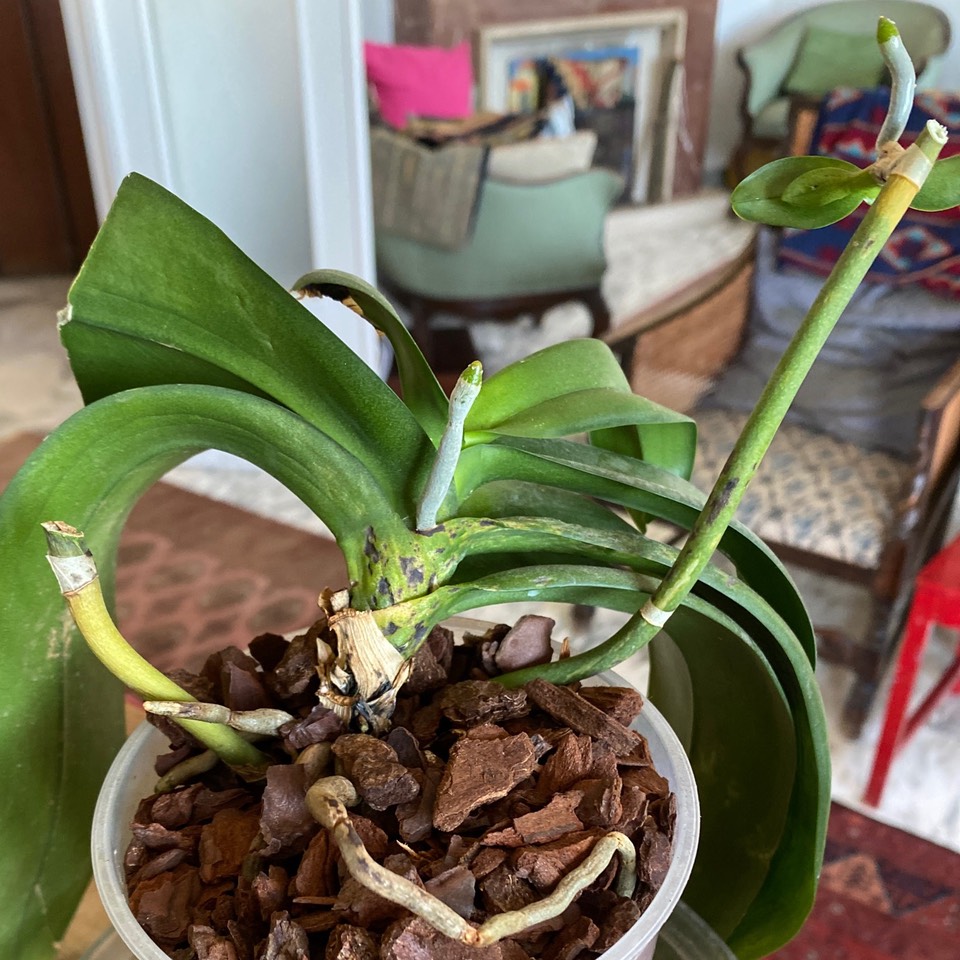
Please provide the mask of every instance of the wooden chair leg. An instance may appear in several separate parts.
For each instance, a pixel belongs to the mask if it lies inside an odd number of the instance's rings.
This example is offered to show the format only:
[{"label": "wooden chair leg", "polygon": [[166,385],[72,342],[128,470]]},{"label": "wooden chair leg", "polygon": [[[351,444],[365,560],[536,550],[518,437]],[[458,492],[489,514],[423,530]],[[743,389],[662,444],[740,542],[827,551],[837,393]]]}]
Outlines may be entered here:
[{"label": "wooden chair leg", "polygon": [[586,630],[593,618],[596,609],[593,605],[575,604],[572,609],[572,619],[576,628],[581,631]]},{"label": "wooden chair leg", "polygon": [[866,644],[858,649],[855,661],[850,664],[856,671],[856,676],[844,703],[841,721],[842,730],[850,739],[858,739],[865,721],[875,700],[884,670],[891,656],[900,632],[901,617],[894,617],[894,604],[887,601],[875,600],[871,626],[866,638]]},{"label": "wooden chair leg", "polygon": [[432,311],[424,300],[419,297],[410,298],[409,305],[412,322],[412,334],[430,366],[435,366],[433,334],[430,324]]},{"label": "wooden chair leg", "polygon": [[592,316],[593,325],[590,335],[592,337],[600,337],[609,329],[610,313],[599,286],[584,297],[584,302]]}]

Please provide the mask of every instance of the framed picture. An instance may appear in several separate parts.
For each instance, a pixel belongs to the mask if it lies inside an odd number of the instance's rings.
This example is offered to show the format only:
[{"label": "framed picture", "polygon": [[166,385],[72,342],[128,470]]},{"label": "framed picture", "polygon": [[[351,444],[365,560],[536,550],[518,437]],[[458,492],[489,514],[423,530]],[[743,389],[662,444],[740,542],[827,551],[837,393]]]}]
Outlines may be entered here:
[{"label": "framed picture", "polygon": [[687,14],[681,9],[668,8],[650,11],[503,24],[479,29],[477,37],[477,58],[480,109],[506,113],[533,112],[551,99],[553,84],[570,95],[576,127],[593,129],[599,136],[595,164],[611,167],[625,175],[628,198],[636,202],[652,202],[670,198],[672,191]]}]

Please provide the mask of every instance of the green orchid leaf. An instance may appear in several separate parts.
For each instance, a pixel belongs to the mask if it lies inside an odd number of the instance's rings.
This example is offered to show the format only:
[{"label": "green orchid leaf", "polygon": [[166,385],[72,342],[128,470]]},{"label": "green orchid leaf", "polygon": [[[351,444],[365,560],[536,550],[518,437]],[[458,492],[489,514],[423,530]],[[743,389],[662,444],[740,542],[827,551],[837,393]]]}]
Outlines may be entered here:
[{"label": "green orchid leaf", "polygon": [[[706,496],[690,483],[651,465],[579,443],[502,437],[494,443],[465,450],[458,466],[458,481],[463,499],[484,484],[509,478],[563,489],[634,509],[689,529],[705,503]],[[736,564],[740,578],[760,594],[783,618],[800,641],[810,663],[815,662],[815,636],[803,603],[791,578],[779,560],[766,545],[743,525],[734,520],[724,535],[719,549]]]},{"label": "green orchid leaf", "polygon": [[509,365],[484,381],[482,390],[472,407],[466,421],[466,433],[492,431],[496,426],[527,409],[575,390],[602,388],[619,389],[624,392],[631,392],[621,368],[612,352],[603,342],[595,339],[575,339],[552,345]]},{"label": "green orchid leaf", "polygon": [[830,166],[809,170],[790,182],[784,191],[782,197],[783,202],[791,206],[814,208],[820,207],[855,196],[862,199],[866,188],[867,193],[879,192],[879,185],[873,181],[871,175],[851,164],[846,164],[845,168]]},{"label": "green orchid leaf", "polygon": [[606,388],[594,388],[574,391],[527,408],[505,419],[489,431],[494,435],[545,438],[570,436],[580,432],[609,431],[611,427],[637,426],[644,459],[682,477],[692,464],[696,448],[696,426],[693,420],[637,395]]},{"label": "green orchid leaf", "polygon": [[[789,817],[796,781],[809,773],[798,769],[793,716],[773,671],[756,646],[728,621],[725,625],[681,607],[672,616],[666,631],[684,657],[692,689],[692,732],[688,754],[696,775],[703,819],[703,830],[694,869],[684,893],[685,901],[726,939],[748,913],[768,877],[770,865],[787,833],[805,828],[805,824]],[[651,698],[671,722],[676,711],[682,724],[691,705],[671,700],[672,687],[660,683],[655,671],[662,658],[652,660]],[[783,890],[779,908],[786,915],[799,900],[805,915],[812,905],[801,876],[795,888]],[[775,911],[762,918],[767,928],[783,933],[783,919]],[[730,880],[721,884],[716,881],[720,875]],[[734,873],[725,872],[735,863]]]},{"label": "green orchid leaf", "polygon": [[635,528],[611,510],[588,497],[555,488],[522,481],[491,481],[478,488],[460,505],[459,516],[498,519],[512,517],[532,516],[582,524],[596,529],[635,533]]},{"label": "green orchid leaf", "polygon": [[[614,531],[636,535],[636,528],[607,507],[585,497],[562,490],[518,481],[495,481],[479,488],[462,504],[459,512],[462,517],[497,519],[532,516],[572,524],[580,524],[602,531]],[[503,550],[493,555],[482,552],[468,556],[461,561],[452,578],[458,582],[475,577],[490,575],[500,570],[535,564],[542,557],[513,550]],[[554,563],[575,562],[576,557],[564,556],[561,544],[554,544],[551,552]],[[444,526],[457,528],[460,519],[451,519]]]},{"label": "green orchid leaf", "polygon": [[[728,944],[741,960],[765,957],[780,947],[799,932],[813,907],[822,866],[830,802],[830,760],[827,745],[826,724],[822,723],[813,728],[814,751],[803,743],[798,743],[798,758],[801,770],[816,764],[820,776],[806,779],[801,771],[798,776],[791,802],[787,829],[780,846],[772,860],[768,876],[745,916],[728,939]],[[807,811],[819,810],[819,819],[815,822],[807,819]],[[798,718],[797,729],[803,733],[803,718]],[[803,825],[807,829],[795,829],[795,825]]]},{"label": "green orchid leaf", "polygon": [[133,387],[163,383],[209,383],[270,397],[312,423],[322,424],[373,473],[399,510],[411,511],[427,468],[431,444],[414,417],[395,394],[353,352],[231,243],[220,230],[162,187],[136,174],[126,178],[71,291],[61,335],[86,402]]},{"label": "green orchid leaf", "polygon": [[[761,888],[732,933],[724,926],[730,946],[741,960],[753,960],[775,951],[798,932],[813,906],[822,862],[830,805],[830,762],[826,720],[815,674],[798,647],[789,642],[789,632],[775,628],[766,617],[762,629],[752,628],[751,634],[777,675],[789,703],[794,720],[798,773],[789,803],[788,824]],[[662,672],[657,678],[656,703],[668,702],[666,698],[678,681]],[[681,723],[686,721],[689,704],[676,700],[674,709]],[[714,884],[704,878],[703,895],[709,898]],[[700,676],[704,690],[715,682],[706,674]],[[693,692],[694,710],[702,702],[698,687]],[[676,663],[660,663],[676,671]],[[691,652],[689,657],[702,657],[702,652]],[[670,633],[676,635],[675,626],[671,621]],[[717,742],[715,749],[720,752],[724,744]],[[701,716],[711,716],[709,707]],[[651,652],[652,665],[657,655]]]},{"label": "green orchid leaf", "polygon": [[935,163],[926,180],[910,205],[913,209],[932,212],[949,209],[960,205],[960,154],[939,160]]},{"label": "green orchid leaf", "polygon": [[[439,621],[481,607],[496,603],[527,602],[531,600],[578,603],[585,602],[624,612],[636,610],[646,595],[656,587],[657,579],[646,574],[610,567],[593,566],[580,561],[573,563],[544,563],[521,567],[501,569],[490,575],[446,584],[427,594],[375,612],[378,623],[382,626],[389,622],[403,626],[428,619]],[[699,598],[691,598],[690,603],[696,603]]]},{"label": "green orchid leaf", "polygon": [[688,755],[691,749],[694,721],[694,693],[693,682],[682,651],[666,632],[661,632],[648,645],[650,672],[647,694],[657,706],[663,705],[661,712],[667,711],[665,715]]},{"label": "green orchid leaf", "polygon": [[8,831],[0,850],[0,876],[19,879],[7,894],[18,901],[0,914],[0,956],[32,960],[50,957],[89,878],[89,831],[93,805],[105,772],[124,735],[121,690],[75,634],[45,556],[42,520],[61,519],[85,529],[109,595],[115,550],[123,523],[134,502],[158,477],[191,454],[213,447],[243,456],[277,477],[327,521],[346,548],[356,578],[368,527],[403,540],[405,529],[367,468],[334,441],[292,413],[262,399],[216,387],[159,386],[112,396],[80,411],[44,441],[0,498],[0,569],[4,570],[6,589],[0,593],[0,667],[4,677],[29,678],[29,682],[9,684],[0,709],[0,764],[11,773],[0,796],[0,822],[30,824],[30,830]]},{"label": "green orchid leaf", "polygon": [[[744,179],[731,194],[731,204],[736,214],[744,220],[778,226],[813,229],[834,223],[853,212],[863,200],[876,195],[880,188],[861,181],[859,168],[845,161],[826,157],[803,156],[782,158],[765,165]],[[848,175],[848,194],[838,189],[838,181],[827,174],[832,170]],[[800,177],[800,186],[793,186]]]},{"label": "green orchid leaf", "polygon": [[[747,629],[778,677],[789,703],[794,720],[798,772],[789,804],[788,824],[761,888],[732,933],[726,924],[728,942],[742,960],[763,957],[777,949],[800,929],[814,902],[825,843],[830,804],[830,761],[825,714],[815,673],[787,627],[769,610]],[[686,657],[682,649],[664,650],[663,633],[651,643],[651,697],[681,730],[691,723],[691,709],[698,710],[702,699],[698,688],[687,690],[692,668],[681,669],[676,656]],[[713,884],[704,878],[703,896],[710,898]],[[708,674],[699,675],[705,690],[714,683]],[[714,746],[719,756],[725,745],[718,741]],[[673,636],[677,633],[672,618],[668,629]],[[690,652],[690,656],[702,657],[702,652]],[[713,716],[707,708],[701,716]],[[737,620],[744,627],[743,616]]]},{"label": "green orchid leaf", "polygon": [[389,301],[374,286],[342,270],[313,270],[297,280],[292,289],[308,296],[327,296],[349,305],[365,319],[389,340],[394,352],[404,401],[435,445],[438,445],[445,424],[448,404],[447,399],[437,379],[412,336]]},{"label": "green orchid leaf", "polygon": [[[614,529],[588,526],[584,523],[547,518],[541,515],[475,519],[451,519],[444,524],[443,534],[449,541],[451,555],[476,557],[503,553],[508,559],[504,567],[508,568],[509,558],[518,552],[539,556],[546,554],[562,554],[572,562],[603,563],[612,567],[626,568],[662,579],[673,565],[679,552],[676,547],[649,538],[634,529]],[[761,629],[781,638],[774,643],[788,643],[795,658],[805,659],[803,648],[792,632],[764,599],[747,584],[710,564],[705,568],[694,590],[752,634]]]},{"label": "green orchid leaf", "polygon": [[[589,433],[594,444],[656,464],[689,479],[695,454],[695,427],[690,419],[643,398],[636,398],[613,352],[599,340],[565,340],[511,364],[490,378],[484,385],[466,420],[465,442],[469,446],[500,434],[541,437]],[[590,397],[619,405],[611,408],[607,422],[589,402]]]},{"label": "green orchid leaf", "polygon": [[[647,461],[689,480],[696,451],[696,425],[688,418],[634,394],[613,352],[603,343],[592,339],[567,341],[547,348],[506,367],[485,384],[466,421],[465,445],[489,442],[499,435],[550,437],[587,433],[593,446]],[[643,528],[649,518],[641,512],[627,508],[637,526]],[[610,403],[606,417],[590,404],[590,400]],[[455,492],[461,489],[455,477]]]}]

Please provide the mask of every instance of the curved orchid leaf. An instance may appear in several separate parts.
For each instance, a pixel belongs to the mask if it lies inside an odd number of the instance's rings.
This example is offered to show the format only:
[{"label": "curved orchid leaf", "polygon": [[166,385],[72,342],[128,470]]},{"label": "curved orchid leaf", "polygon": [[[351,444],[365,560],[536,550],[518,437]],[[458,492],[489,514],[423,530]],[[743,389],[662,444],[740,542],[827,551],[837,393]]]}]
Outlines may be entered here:
[{"label": "curved orchid leaf", "polygon": [[696,428],[691,419],[634,394],[612,351],[599,340],[569,340],[546,348],[503,369],[487,381],[467,417],[465,435],[466,446],[487,441],[498,435],[534,437],[560,437],[589,432],[593,444],[638,457],[689,479],[695,454]]},{"label": "curved orchid leaf", "polygon": [[376,288],[359,278],[343,271],[327,269],[311,271],[297,280],[293,287],[294,291],[310,296],[328,296],[346,304],[387,337],[394,351],[401,387],[403,400],[434,444],[438,445],[446,421],[447,399],[436,377],[410,333],[391,304]]},{"label": "curved orchid leaf", "polygon": [[960,154],[951,157],[940,159],[935,163],[926,180],[910,205],[912,209],[931,212],[949,209],[960,205]]},{"label": "curved orchid leaf", "polygon": [[159,185],[135,174],[126,178],[73,286],[61,333],[77,380],[87,402],[133,387],[166,383],[206,383],[268,396],[315,424],[321,424],[373,474],[397,508],[411,511],[428,465],[431,444],[408,409],[366,364],[289,294],[242,253],[217,227]]},{"label": "curved orchid leaf", "polygon": [[849,162],[833,158],[814,156],[785,157],[764,165],[744,179],[731,194],[731,204],[736,214],[744,220],[770,225],[810,229],[822,227],[836,222],[854,211],[863,200],[874,197],[879,191],[879,186],[859,168]]},{"label": "curved orchid leaf", "polygon": [[294,414],[265,400],[214,386],[158,386],[115,395],[83,409],[44,441],[0,498],[0,567],[7,577],[0,598],[0,673],[30,680],[9,686],[0,704],[0,766],[11,773],[0,795],[0,822],[30,824],[30,829],[6,831],[0,850],[0,877],[19,878],[6,895],[17,904],[0,912],[0,956],[30,959],[50,956],[50,944],[59,939],[89,878],[89,825],[96,793],[124,732],[119,686],[94,659],[74,630],[44,556],[42,520],[61,519],[85,529],[109,593],[117,541],[125,518],[136,500],[162,474],[188,456],[212,447],[243,456],[277,477],[327,521],[345,549],[352,577],[362,578],[363,545],[370,527],[400,543],[410,535],[370,472],[339,444]]},{"label": "curved orchid leaf", "polygon": [[477,488],[460,506],[458,513],[463,517],[499,519],[513,517],[532,516],[582,524],[597,529],[636,533],[636,529],[612,510],[589,497],[556,488],[518,480],[492,481]]}]

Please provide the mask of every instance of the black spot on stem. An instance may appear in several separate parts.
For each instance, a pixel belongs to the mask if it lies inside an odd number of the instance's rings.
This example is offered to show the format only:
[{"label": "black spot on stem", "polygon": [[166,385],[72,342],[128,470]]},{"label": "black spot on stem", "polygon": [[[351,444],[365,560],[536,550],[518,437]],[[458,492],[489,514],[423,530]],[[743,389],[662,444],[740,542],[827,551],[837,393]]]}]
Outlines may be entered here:
[{"label": "black spot on stem", "polygon": [[709,522],[713,522],[719,514],[728,504],[731,496],[739,481],[739,477],[733,477],[727,481],[711,508],[708,518]]},{"label": "black spot on stem", "polygon": [[366,534],[363,550],[365,556],[373,563],[378,563],[381,558],[380,553],[377,547],[373,527],[367,527]]}]

